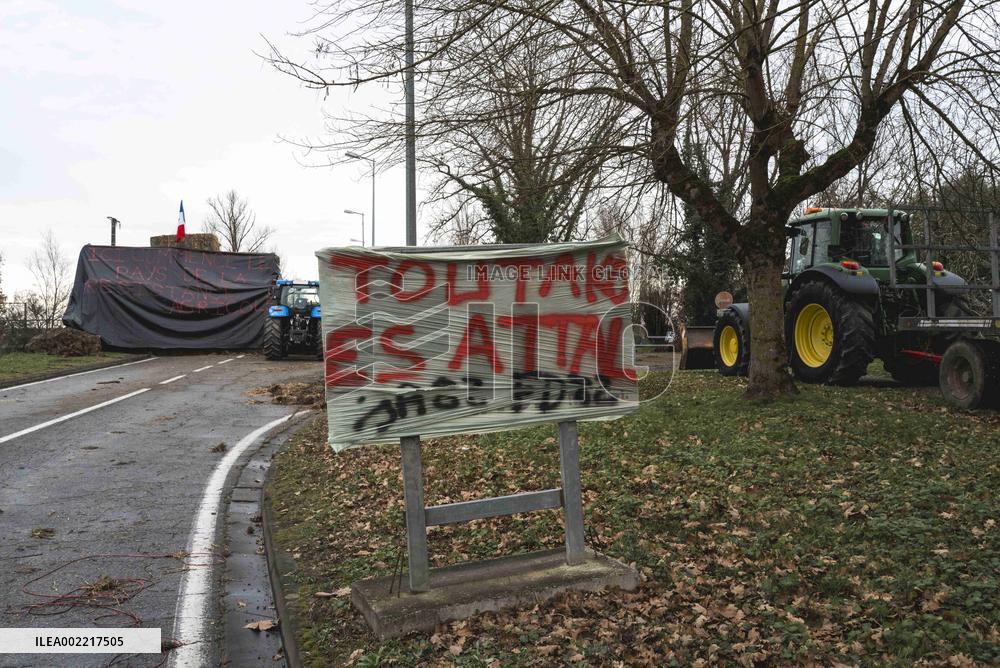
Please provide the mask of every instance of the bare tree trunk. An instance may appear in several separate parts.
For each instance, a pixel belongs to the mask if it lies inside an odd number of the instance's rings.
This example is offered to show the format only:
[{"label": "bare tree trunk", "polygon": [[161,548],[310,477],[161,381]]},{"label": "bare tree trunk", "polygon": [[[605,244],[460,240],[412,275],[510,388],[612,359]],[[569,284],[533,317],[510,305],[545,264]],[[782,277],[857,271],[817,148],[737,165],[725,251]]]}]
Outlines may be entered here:
[{"label": "bare tree trunk", "polygon": [[[784,337],[783,293],[781,283],[781,275],[784,269],[784,248],[769,248],[767,252],[756,252],[743,260],[744,271],[748,282],[748,294],[751,307],[751,351],[749,384],[746,394],[748,398],[772,398],[779,395],[798,393],[788,369],[788,358]],[[784,244],[784,235],[776,239],[769,238],[766,243],[770,247]],[[777,236],[772,233],[768,237]]]}]

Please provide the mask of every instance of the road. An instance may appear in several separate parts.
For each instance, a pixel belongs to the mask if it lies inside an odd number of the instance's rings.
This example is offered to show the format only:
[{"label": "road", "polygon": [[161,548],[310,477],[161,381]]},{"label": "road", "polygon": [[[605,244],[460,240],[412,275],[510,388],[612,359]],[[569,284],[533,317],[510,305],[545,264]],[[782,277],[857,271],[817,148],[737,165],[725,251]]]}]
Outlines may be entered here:
[{"label": "road", "polygon": [[[319,380],[319,362],[293,361],[271,362],[249,354],[171,356],[0,390],[0,594],[0,626],[78,627],[140,625],[161,628],[164,638],[176,637],[187,645],[172,653],[171,665],[218,665],[221,655],[218,596],[223,521],[216,515],[243,462],[264,441],[291,428],[304,417],[301,407],[274,405],[264,397],[246,395],[255,387],[279,382]],[[106,666],[112,655],[0,655],[0,666]],[[81,587],[91,599],[137,592],[134,597],[103,609],[84,606],[57,607],[36,605]],[[153,654],[129,660],[128,665],[153,666],[161,658]],[[199,553],[185,559],[172,556],[188,551]]]}]

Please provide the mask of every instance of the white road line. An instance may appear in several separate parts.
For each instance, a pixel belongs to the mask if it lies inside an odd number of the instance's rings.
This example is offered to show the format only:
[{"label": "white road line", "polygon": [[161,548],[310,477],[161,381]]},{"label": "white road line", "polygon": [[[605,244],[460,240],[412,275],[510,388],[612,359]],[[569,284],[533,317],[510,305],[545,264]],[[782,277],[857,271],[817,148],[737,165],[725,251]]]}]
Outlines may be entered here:
[{"label": "white road line", "polygon": [[157,357],[151,357],[143,359],[112,366],[103,367],[98,369],[63,375],[52,378],[27,383],[4,388],[0,388],[0,393],[41,384],[93,373],[100,371],[105,371],[142,363],[158,359]]},{"label": "white road line", "polygon": [[194,370],[193,373],[196,373],[212,368],[213,365],[208,365]]},{"label": "white road line", "polygon": [[205,646],[201,641],[210,634],[214,634],[214,617],[209,608],[209,603],[212,598],[212,566],[216,535],[222,495],[228,474],[242,454],[270,430],[300,413],[296,412],[270,422],[248,434],[226,453],[216,466],[206,486],[196,514],[187,549],[202,566],[197,566],[184,571],[175,613],[174,637],[185,643],[171,653],[171,664],[174,668],[199,667],[206,665]]},{"label": "white road line", "polygon": [[157,384],[164,385],[165,385],[181,379],[186,377],[186,374],[182,374],[166,380],[160,382]]},{"label": "white road line", "polygon": [[150,390],[152,388],[144,388],[133,392],[72,413],[48,421],[22,430],[6,436],[0,437],[0,444],[39,430],[65,421],[138,395]]},{"label": "white road line", "polygon": [[221,365],[232,361],[236,358],[230,358],[228,359],[227,359],[217,363],[217,365]]},{"label": "white road line", "polygon": [[236,357],[236,359],[241,359],[245,357],[245,354],[241,354]]}]

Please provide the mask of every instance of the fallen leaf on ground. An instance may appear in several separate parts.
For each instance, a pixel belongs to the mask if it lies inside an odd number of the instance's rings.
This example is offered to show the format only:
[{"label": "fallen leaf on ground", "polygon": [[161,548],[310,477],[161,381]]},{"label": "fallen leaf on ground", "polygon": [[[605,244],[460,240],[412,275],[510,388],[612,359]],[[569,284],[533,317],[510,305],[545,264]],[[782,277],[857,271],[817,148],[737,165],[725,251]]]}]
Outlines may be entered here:
[{"label": "fallen leaf on ground", "polygon": [[245,625],[244,628],[257,632],[266,631],[277,628],[278,622],[274,620],[261,620],[256,622],[252,622]]}]

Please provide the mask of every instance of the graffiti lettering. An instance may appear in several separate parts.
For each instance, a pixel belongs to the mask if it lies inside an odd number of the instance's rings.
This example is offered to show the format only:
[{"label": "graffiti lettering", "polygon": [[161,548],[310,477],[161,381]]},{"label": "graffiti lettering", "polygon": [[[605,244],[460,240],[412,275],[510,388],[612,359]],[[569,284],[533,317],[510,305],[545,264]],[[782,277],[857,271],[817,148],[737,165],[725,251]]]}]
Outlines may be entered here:
[{"label": "graffiti lettering", "polygon": [[594,242],[511,248],[436,249],[415,254],[389,249],[333,249],[319,252],[330,440],[337,447],[386,441],[406,435],[460,433],[502,428],[511,424],[618,416],[633,410],[639,400],[631,358],[633,341],[625,244],[619,239]]}]

